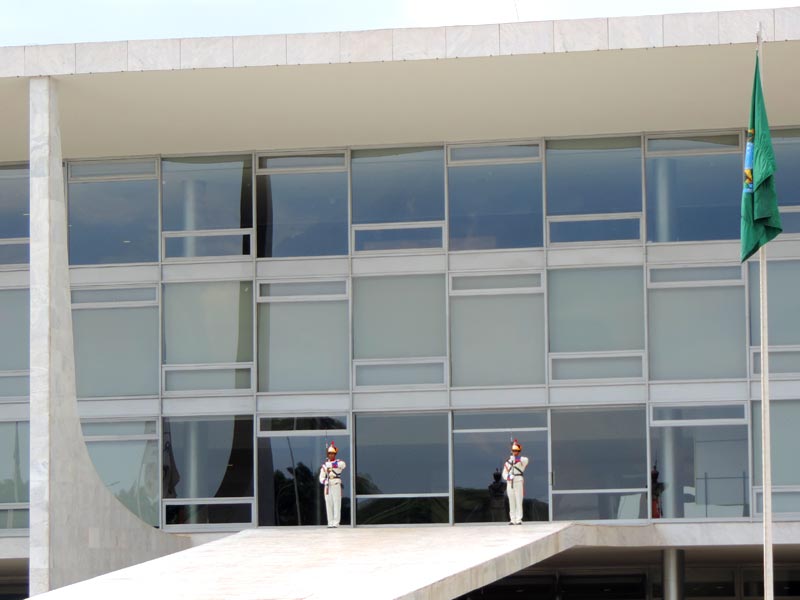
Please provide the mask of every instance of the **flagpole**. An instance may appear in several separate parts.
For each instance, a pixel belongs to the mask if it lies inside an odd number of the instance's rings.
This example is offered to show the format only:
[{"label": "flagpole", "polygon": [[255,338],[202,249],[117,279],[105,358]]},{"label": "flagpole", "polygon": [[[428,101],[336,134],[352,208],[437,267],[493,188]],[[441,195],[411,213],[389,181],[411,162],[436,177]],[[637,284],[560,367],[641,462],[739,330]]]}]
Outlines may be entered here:
[{"label": "flagpole", "polygon": [[[764,600],[774,600],[773,565],[772,518],[771,449],[769,378],[767,281],[767,268],[766,243],[759,248],[759,283],[761,395],[762,461],[763,535],[764,579]],[[761,68],[759,74],[763,90],[763,52],[762,27],[759,21],[757,33],[757,54]]]}]

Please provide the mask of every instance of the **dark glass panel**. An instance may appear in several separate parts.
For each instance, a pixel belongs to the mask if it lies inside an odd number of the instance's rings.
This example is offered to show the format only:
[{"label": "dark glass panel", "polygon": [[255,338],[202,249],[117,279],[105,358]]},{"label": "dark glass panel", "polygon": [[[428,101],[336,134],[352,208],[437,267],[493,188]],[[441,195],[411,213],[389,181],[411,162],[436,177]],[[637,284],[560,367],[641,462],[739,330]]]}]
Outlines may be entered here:
[{"label": "dark glass panel", "polygon": [[363,525],[408,524],[449,523],[448,497],[428,497],[416,498],[410,497],[408,498],[358,498],[356,502],[356,524]]},{"label": "dark glass panel", "polygon": [[[800,206],[800,130],[786,131],[772,130],[773,147],[777,168],[774,178],[780,206]],[[784,231],[786,231],[786,223],[784,222]]]},{"label": "dark glass panel", "polygon": [[29,172],[26,167],[0,167],[0,238],[29,238]]},{"label": "dark glass panel", "polygon": [[451,149],[451,159],[454,161],[477,160],[518,159],[531,158],[537,158],[539,155],[539,144],[518,144],[516,145],[498,145],[466,147],[457,147]]},{"label": "dark glass panel", "polygon": [[593,493],[571,494],[553,494],[553,519],[561,521],[576,520],[605,520],[628,519],[642,519],[647,518],[647,492],[629,492],[627,493]]},{"label": "dark glass panel", "polygon": [[8,371],[27,370],[29,366],[29,348],[30,298],[28,289],[5,289],[0,291],[0,340],[0,371]]},{"label": "dark glass panel", "polygon": [[477,589],[457,598],[456,600],[507,600],[512,599],[527,600],[531,599],[542,600],[556,600],[556,577],[552,575],[533,576],[529,575],[512,575],[482,588]]},{"label": "dark glass panel", "polygon": [[30,260],[29,245],[26,241],[25,243],[13,244],[0,244],[0,264],[28,264]]},{"label": "dark glass panel", "polygon": [[307,168],[324,167],[336,167],[345,165],[345,159],[344,154],[338,153],[332,154],[306,155],[295,155],[259,157],[259,169],[265,169]]},{"label": "dark glass panel", "polygon": [[432,227],[430,228],[412,228],[355,231],[355,251],[371,251],[413,249],[443,248],[442,227]]},{"label": "dark glass panel", "polygon": [[164,258],[177,258],[223,256],[250,255],[250,235],[228,235],[220,236],[211,236],[171,237],[165,239],[165,245]]},{"label": "dark glass panel", "polygon": [[188,504],[184,505],[170,505],[166,507],[166,525],[226,524],[250,524],[252,519],[250,504]]},{"label": "dark glass panel", "polygon": [[547,416],[545,411],[533,411],[522,410],[510,412],[454,412],[453,422],[454,430],[473,429],[500,429],[510,431],[524,428],[547,427]]},{"label": "dark glass panel", "polygon": [[565,600],[644,600],[646,596],[646,574],[620,574],[618,575],[562,575],[559,579],[560,599]]},{"label": "dark glass panel", "polygon": [[550,243],[588,242],[599,241],[640,240],[640,219],[609,219],[607,220],[577,221],[558,221],[550,223]]},{"label": "dark glass panel", "polygon": [[321,430],[329,431],[343,430],[347,428],[346,421],[348,417],[265,417],[260,419],[260,431],[264,432],[271,431],[298,431]]},{"label": "dark glass panel", "polygon": [[742,405],[722,405],[719,406],[677,407],[654,407],[653,412],[653,420],[684,420],[707,419],[745,419],[745,407]]}]

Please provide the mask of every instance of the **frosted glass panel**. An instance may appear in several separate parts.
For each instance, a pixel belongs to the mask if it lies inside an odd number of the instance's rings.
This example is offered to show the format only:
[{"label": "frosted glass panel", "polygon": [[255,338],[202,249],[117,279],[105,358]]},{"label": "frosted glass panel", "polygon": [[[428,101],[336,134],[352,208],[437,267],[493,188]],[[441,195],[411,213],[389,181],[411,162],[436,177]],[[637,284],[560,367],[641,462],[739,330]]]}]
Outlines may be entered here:
[{"label": "frosted glass panel", "polygon": [[[769,261],[767,271],[768,275],[769,345],[800,345],[800,320],[796,317],[800,312],[800,261]],[[759,263],[749,264],[750,323],[751,345],[756,346],[760,345]]]},{"label": "frosted glass panel", "polygon": [[7,370],[27,370],[29,361],[29,294],[28,289],[0,290],[0,330],[2,337],[2,343],[0,343],[0,371]]},{"label": "frosted glass panel", "polygon": [[143,288],[120,288],[88,290],[72,290],[71,295],[73,304],[82,303],[125,302],[131,302],[156,301],[156,287],[145,287]]},{"label": "frosted glass panel", "polygon": [[164,339],[164,364],[219,363],[248,362],[252,360],[253,331],[252,282],[228,282],[168,284],[164,286]]},{"label": "frosted glass panel", "polygon": [[539,155],[539,144],[523,144],[521,145],[508,145],[460,147],[452,148],[450,156],[452,161],[473,160],[523,159],[526,158],[537,158]]},{"label": "frosted glass panel", "polygon": [[[772,485],[800,485],[800,471],[797,467],[797,459],[800,454],[800,436],[796,435],[800,422],[800,400],[790,401],[770,401],[770,417],[771,425],[770,430],[772,441]],[[753,415],[752,422],[753,452],[753,476],[755,485],[762,485],[761,460],[762,439],[761,434],[761,402],[754,402],[752,406]]]},{"label": "frosted glass panel", "polygon": [[[800,351],[787,351],[777,352],[773,350],[769,352],[769,375],[781,373],[800,373]],[[761,353],[756,351],[753,355],[753,373],[757,375],[761,373]]]},{"label": "frosted glass panel", "polygon": [[0,397],[23,397],[29,395],[29,375],[21,375],[19,376],[14,376],[0,377]]},{"label": "frosted glass panel", "polygon": [[451,298],[451,328],[452,382],[456,386],[542,384],[545,380],[544,297],[538,294],[530,295],[456,297]]},{"label": "frosted glass panel", "polygon": [[360,386],[405,385],[444,384],[444,365],[440,363],[423,363],[419,364],[383,365],[357,365],[356,370],[356,384]]},{"label": "frosted glass panel", "polygon": [[550,352],[576,352],[644,349],[644,325],[643,270],[637,267],[618,268],[574,269],[553,270],[548,272],[550,325]]},{"label": "frosted glass panel", "polygon": [[500,275],[478,276],[468,276],[454,277],[452,281],[452,290],[474,290],[497,289],[522,288],[537,288],[541,286],[541,274],[523,274],[521,275]]},{"label": "frosted glass panel", "polygon": [[25,238],[29,236],[29,172],[27,167],[17,166],[0,166],[0,238]]},{"label": "frosted glass panel", "polygon": [[735,267],[705,267],[683,268],[655,268],[650,270],[650,279],[652,283],[671,282],[704,281],[733,280],[740,281],[742,277],[741,267],[737,266]]},{"label": "frosted glass panel", "polygon": [[324,281],[322,282],[294,282],[263,284],[260,285],[260,296],[265,297],[309,296],[324,295],[345,295],[347,290],[345,281]]},{"label": "frosted glass panel", "polygon": [[585,358],[554,358],[552,367],[554,380],[569,380],[615,378],[642,378],[642,359],[638,357],[587,357]]},{"label": "frosted glass panel", "polygon": [[0,509],[0,531],[4,529],[27,529],[29,526],[29,509],[7,509],[9,510]]},{"label": "frosted glass panel", "polygon": [[18,503],[29,502],[29,492],[28,488],[30,467],[29,462],[29,424],[25,422],[0,422],[0,503]]},{"label": "frosted glass panel", "polygon": [[743,320],[745,312],[744,288],[737,286],[676,289],[649,289],[649,312],[650,378],[660,380],[735,378],[746,377],[747,371],[746,335]]},{"label": "frosted glass panel", "polygon": [[165,391],[221,390],[251,389],[250,369],[209,369],[207,370],[167,371],[165,375]]},{"label": "frosted glass panel", "polygon": [[281,392],[292,391],[349,390],[349,335],[347,301],[330,302],[311,302],[258,304],[258,359],[259,391]]},{"label": "frosted glass panel", "polygon": [[577,494],[553,494],[553,520],[594,520],[639,519],[647,518],[647,492],[630,492],[628,493],[599,493]]},{"label": "frosted glass panel", "polygon": [[446,288],[444,275],[424,275],[422,276],[384,277],[353,279],[353,289],[354,357],[358,359],[375,358],[399,358],[429,356],[444,356],[446,346],[446,329],[445,310]]},{"label": "frosted glass panel", "polygon": [[69,173],[71,178],[93,178],[110,177],[133,176],[156,176],[156,167],[155,160],[151,159],[134,159],[132,160],[94,161],[84,161],[69,164]]},{"label": "frosted glass panel", "polygon": [[112,422],[104,421],[102,422],[83,422],[81,425],[83,434],[88,437],[95,436],[117,436],[140,435],[154,435],[157,433],[155,421],[122,421]]},{"label": "frosted glass panel", "polygon": [[111,396],[146,395],[157,395],[159,390],[158,359],[158,307],[73,310],[73,318],[77,393],[80,398]]},{"label": "frosted glass panel", "polygon": [[[800,491],[777,491],[773,490],[772,495],[772,504],[773,512],[778,513],[796,513],[800,512]],[[756,497],[757,505],[756,514],[763,513],[763,493],[759,492]]]}]

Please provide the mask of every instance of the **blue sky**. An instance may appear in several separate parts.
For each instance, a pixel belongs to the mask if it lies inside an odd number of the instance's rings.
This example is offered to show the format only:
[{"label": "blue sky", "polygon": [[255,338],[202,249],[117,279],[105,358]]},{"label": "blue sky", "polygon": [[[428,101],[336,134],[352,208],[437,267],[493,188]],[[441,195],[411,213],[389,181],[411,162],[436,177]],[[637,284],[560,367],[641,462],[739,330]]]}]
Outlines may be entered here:
[{"label": "blue sky", "polygon": [[71,0],[0,0],[0,46],[189,37],[312,32],[473,24],[523,21],[766,8],[800,5],[800,0],[600,0]]}]

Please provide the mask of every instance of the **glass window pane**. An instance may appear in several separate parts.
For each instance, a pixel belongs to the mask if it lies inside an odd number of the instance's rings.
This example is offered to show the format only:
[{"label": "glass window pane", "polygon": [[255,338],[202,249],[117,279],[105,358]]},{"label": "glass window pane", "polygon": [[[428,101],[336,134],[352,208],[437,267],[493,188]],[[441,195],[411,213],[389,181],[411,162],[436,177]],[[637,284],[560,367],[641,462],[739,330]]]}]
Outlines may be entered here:
[{"label": "glass window pane", "polygon": [[542,167],[540,163],[530,164],[492,165],[448,168],[449,217],[449,248],[454,251],[505,248],[539,247],[543,246]]},{"label": "glass window pane", "polygon": [[[782,568],[778,567],[774,569],[774,596],[794,598],[800,596],[800,569],[794,568]],[[764,594],[763,575],[763,568],[756,571],[751,571],[745,570],[743,576],[743,588],[745,597],[754,597],[763,598]]]},{"label": "glass window pane", "polygon": [[302,155],[270,156],[259,158],[259,169],[302,168],[329,167],[345,167],[345,157],[343,153],[332,153],[330,154]]},{"label": "glass window pane", "polygon": [[252,282],[226,282],[165,284],[163,294],[164,329],[163,352],[165,364],[227,363],[248,362],[252,360],[253,333]]},{"label": "glass window pane", "polygon": [[641,357],[609,357],[599,356],[597,357],[573,358],[553,358],[552,365],[552,376],[554,380],[570,380],[616,378],[639,378],[643,377]]},{"label": "glass window pane", "polygon": [[548,272],[549,300],[549,332],[551,352],[578,352],[644,349],[644,322],[643,271],[638,266],[618,268],[574,269],[552,270]]},{"label": "glass window pane", "polygon": [[407,385],[444,385],[444,363],[418,363],[416,364],[384,365],[356,365],[356,386]]},{"label": "glass window pane", "polygon": [[[505,484],[501,476],[502,463],[508,459],[509,437],[508,432],[489,432],[485,433],[456,433],[453,437],[454,467],[454,522],[505,522],[509,520]],[[528,457],[529,462],[524,477],[523,521],[549,521],[547,438],[547,432],[520,432],[515,435],[523,447],[522,455]]]},{"label": "glass window pane", "polygon": [[29,248],[29,244],[26,242],[23,243],[13,244],[0,244],[0,264],[26,264],[30,262]]},{"label": "glass window pane", "polygon": [[[356,438],[356,493],[361,495],[380,494],[448,493],[448,415],[438,414],[410,414],[396,415],[360,414],[355,416]],[[391,464],[393,469],[387,469],[386,464]],[[418,466],[425,464],[424,470]]]},{"label": "glass window pane", "polygon": [[546,145],[547,157],[547,215],[570,215],[624,212],[640,212],[642,208],[641,169],[641,150],[639,137],[621,138],[547,141]]},{"label": "glass window pane", "polygon": [[79,398],[148,395],[157,395],[160,387],[158,357],[158,307],[73,310],[73,321],[77,394]]},{"label": "glass window pane", "polygon": [[[325,450],[331,437],[316,436],[274,437],[258,437],[258,463],[259,473],[258,482],[259,526],[294,525],[322,525],[327,523],[324,489],[318,479],[320,468],[326,459]],[[345,435],[336,435],[334,440],[339,450],[337,457],[345,461],[346,469],[341,476],[342,486],[341,525],[350,525],[350,455],[349,438]]]},{"label": "glass window pane", "polygon": [[452,385],[458,386],[544,384],[545,377],[544,298],[542,294],[528,295],[451,297],[451,351]]},{"label": "glass window pane", "polygon": [[338,417],[264,417],[260,419],[260,431],[264,432],[277,431],[307,431],[320,430],[331,431],[335,433],[339,430],[343,430],[347,429],[347,417],[342,416]]},{"label": "glass window pane", "polygon": [[87,448],[100,478],[112,494],[118,498],[123,505],[145,522],[155,526],[159,524],[159,470],[158,440],[148,441],[119,441],[87,442]]},{"label": "glass window pane", "polygon": [[649,322],[650,378],[660,380],[742,378],[747,376],[746,330],[744,322],[745,306],[744,292],[741,286],[733,287],[710,287],[671,289],[652,289],[648,290],[649,304]]},{"label": "glass window pane", "polygon": [[[787,373],[789,374],[800,373],[800,351],[769,351],[769,370],[770,374]],[[761,372],[761,352],[753,352],[753,374],[758,376]]]},{"label": "glass window pane", "polygon": [[343,295],[347,293],[347,285],[345,281],[325,281],[321,282],[296,282],[276,283],[260,284],[260,296],[265,297],[309,296],[326,295]]},{"label": "glass window pane", "polygon": [[556,221],[550,222],[550,243],[568,243],[583,242],[639,240],[641,236],[640,231],[640,221],[637,217],[630,219],[616,219],[569,221]]},{"label": "glass window pane", "polygon": [[[800,261],[769,261],[767,270],[768,278],[767,292],[769,300],[768,339],[771,346],[800,344],[800,319],[798,319],[798,298],[800,298]],[[750,343],[754,346],[760,346],[759,264],[757,262],[749,264],[749,281]]]},{"label": "glass window pane", "polygon": [[29,291],[25,289],[8,289],[0,291],[0,329],[3,341],[0,345],[0,371],[11,370],[27,370],[29,363]]},{"label": "glass window pane", "polygon": [[449,523],[448,497],[426,497],[418,498],[410,497],[404,498],[358,498],[356,504],[356,522],[360,525],[417,524]]},{"label": "glass window pane", "polygon": [[26,167],[14,166],[0,166],[0,238],[29,238],[29,172]]},{"label": "glass window pane", "polygon": [[781,206],[800,206],[800,130],[772,130],[771,133],[775,158],[780,168],[775,175],[775,184],[779,194]]},{"label": "glass window pane", "polygon": [[[772,505],[773,513],[800,513],[800,491],[789,491],[779,490],[777,491],[773,489],[772,494]],[[756,498],[756,514],[763,514],[763,493],[758,492]]]},{"label": "glass window pane", "polygon": [[145,287],[143,288],[121,288],[107,289],[85,290],[72,290],[71,295],[72,303],[75,304],[81,303],[128,302],[156,301],[156,287]]},{"label": "glass window pane", "polygon": [[29,424],[25,422],[0,422],[0,503],[23,503],[29,501],[29,474],[30,470],[29,449],[30,444],[29,431]]},{"label": "glass window pane", "polygon": [[353,223],[358,224],[444,220],[444,152],[442,148],[396,148],[373,150],[355,150],[351,155],[353,210]]},{"label": "glass window pane", "polygon": [[681,136],[649,139],[647,144],[649,151],[675,151],[730,150],[738,148],[739,144],[739,134],[725,134],[723,135],[687,136]]},{"label": "glass window pane", "polygon": [[454,429],[458,430],[471,429],[494,429],[515,430],[524,428],[547,427],[547,414],[543,411],[533,411],[522,410],[510,412],[454,412]]},{"label": "glass window pane", "polygon": [[742,271],[740,266],[733,267],[703,267],[681,268],[656,268],[650,269],[650,279],[652,283],[681,282],[708,281],[718,281],[731,280],[738,281],[742,280]]},{"label": "glass window pane", "polygon": [[349,340],[348,307],[346,300],[334,302],[264,303],[258,305],[258,359],[259,391],[279,392],[300,391],[349,390]]},{"label": "glass window pane", "polygon": [[416,276],[359,278],[353,280],[353,314],[354,358],[360,359],[377,358],[402,358],[444,356],[446,346],[446,330],[445,309],[446,289],[444,275],[422,275]]},{"label": "glass window pane", "polygon": [[[0,509],[0,531],[7,529],[25,529],[29,528],[29,509]],[[23,590],[20,590],[20,598],[25,597],[26,595]]]},{"label": "glass window pane", "polygon": [[452,280],[452,287],[453,291],[472,290],[506,289],[521,288],[537,288],[541,287],[541,274],[523,274],[521,275],[500,275],[478,276],[455,276]]},{"label": "glass window pane", "polygon": [[539,144],[517,144],[515,145],[496,145],[486,146],[452,147],[450,156],[452,161],[471,160],[489,160],[506,159],[539,158]]},{"label": "glass window pane", "polygon": [[[781,211],[780,215],[781,217],[781,223],[783,227],[783,233],[786,234],[790,233],[795,234],[800,233],[800,212],[789,212]],[[781,203],[783,203],[783,198],[781,198]]]},{"label": "glass window pane", "polygon": [[164,258],[177,258],[250,255],[250,235],[219,235],[214,236],[167,237],[165,242]]},{"label": "glass window pane", "polygon": [[646,162],[647,219],[648,242],[667,242],[738,239],[740,234],[740,204],[729,199],[741,196],[741,180],[742,158],[739,152],[734,154],[657,157],[648,158]]},{"label": "glass window pane", "polygon": [[251,389],[251,378],[250,369],[204,369],[202,370],[170,370],[165,373],[165,391],[233,390]]},{"label": "glass window pane", "polygon": [[736,426],[668,427],[651,428],[651,452],[658,471],[658,492],[654,495],[664,518],[743,517],[749,514],[748,438],[746,425]]},{"label": "glass window pane", "polygon": [[143,176],[150,175],[156,177],[156,164],[154,159],[134,159],[132,160],[94,161],[85,161],[69,163],[69,173],[71,178],[95,178],[106,177]]},{"label": "glass window pane", "polygon": [[213,524],[250,524],[252,520],[252,508],[250,504],[238,504],[229,503],[225,504],[202,504],[168,505],[165,509],[165,525],[190,525]]},{"label": "glass window pane", "polygon": [[69,245],[70,265],[94,264],[158,262],[158,180],[138,180],[134,181],[108,181],[72,183],[68,186],[69,228]]},{"label": "glass window pane", "polygon": [[155,421],[121,421],[117,422],[85,422],[81,423],[83,435],[88,437],[97,436],[109,436],[146,435],[150,434],[155,435],[157,431]]},{"label": "glass window pane", "polygon": [[213,157],[170,158],[162,160],[162,194],[163,227],[164,231],[252,228],[252,169],[250,156]]},{"label": "glass window pane", "polygon": [[728,405],[712,406],[654,407],[652,417],[654,421],[667,420],[700,420],[723,419],[745,419],[745,407],[742,405]]},{"label": "glass window pane", "polygon": [[[800,471],[797,467],[797,460],[800,455],[800,438],[797,434],[798,424],[800,424],[800,401],[796,400],[770,402],[770,428],[771,440],[772,484],[777,486],[786,485],[800,485]],[[755,485],[762,485],[762,433],[761,402],[752,402],[753,475]]]},{"label": "glass window pane", "polygon": [[253,496],[253,418],[249,415],[199,418],[163,418],[163,473],[162,492],[164,498],[201,498],[244,497]]},{"label": "glass window pane", "polygon": [[29,375],[22,375],[20,376],[4,376],[0,377],[0,397],[25,397],[29,395]]},{"label": "glass window pane", "polygon": [[278,257],[347,255],[349,246],[348,237],[348,185],[346,172],[327,173],[304,173],[261,175],[257,177],[257,191],[258,257]]},{"label": "glass window pane", "polygon": [[443,247],[443,227],[427,227],[423,228],[408,228],[373,230],[355,230],[355,238],[354,251],[376,251],[410,249],[434,249]]},{"label": "glass window pane", "polygon": [[642,406],[631,408],[609,409],[554,410],[551,415],[553,482],[553,490],[626,489],[647,487],[647,460],[645,410]]},{"label": "glass window pane", "polygon": [[642,519],[647,518],[647,492],[629,492],[615,493],[558,494],[553,493],[553,519],[566,521],[574,520]]}]

